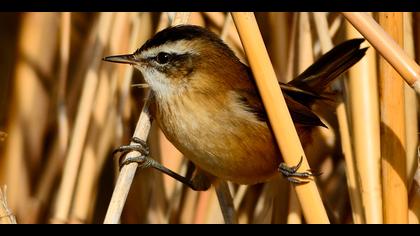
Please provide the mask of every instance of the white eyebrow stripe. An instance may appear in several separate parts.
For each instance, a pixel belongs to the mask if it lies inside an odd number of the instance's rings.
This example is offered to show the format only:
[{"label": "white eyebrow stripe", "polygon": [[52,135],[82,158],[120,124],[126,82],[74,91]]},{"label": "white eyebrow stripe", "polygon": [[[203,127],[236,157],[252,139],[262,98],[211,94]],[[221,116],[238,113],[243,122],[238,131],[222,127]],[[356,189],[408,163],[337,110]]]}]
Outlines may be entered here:
[{"label": "white eyebrow stripe", "polygon": [[142,52],[141,53],[141,57],[146,58],[155,57],[160,52],[173,53],[177,54],[196,53],[191,46],[191,41],[185,40],[180,40],[172,42],[167,42],[159,46],[155,47],[153,47]]}]

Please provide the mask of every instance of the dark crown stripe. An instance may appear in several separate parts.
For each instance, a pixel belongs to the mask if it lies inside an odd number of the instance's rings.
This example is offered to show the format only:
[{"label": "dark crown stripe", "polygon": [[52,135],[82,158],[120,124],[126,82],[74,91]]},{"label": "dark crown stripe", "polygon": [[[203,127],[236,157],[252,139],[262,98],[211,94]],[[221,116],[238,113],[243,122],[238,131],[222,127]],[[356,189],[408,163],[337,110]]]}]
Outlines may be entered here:
[{"label": "dark crown stripe", "polygon": [[141,48],[136,51],[141,52],[150,48],[156,47],[161,45],[167,42],[174,42],[180,40],[191,40],[195,38],[205,37],[206,38],[219,44],[223,44],[225,46],[223,42],[219,38],[217,35],[203,28],[198,26],[188,25],[177,25],[179,26],[170,27],[163,30],[159,32],[152,38],[147,41]]}]

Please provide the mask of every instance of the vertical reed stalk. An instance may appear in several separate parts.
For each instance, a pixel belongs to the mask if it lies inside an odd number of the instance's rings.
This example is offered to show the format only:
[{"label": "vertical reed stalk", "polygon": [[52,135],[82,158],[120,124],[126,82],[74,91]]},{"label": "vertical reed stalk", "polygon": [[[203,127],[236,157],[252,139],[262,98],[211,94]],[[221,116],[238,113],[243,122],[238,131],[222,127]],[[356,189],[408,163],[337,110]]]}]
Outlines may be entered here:
[{"label": "vertical reed stalk", "polygon": [[[376,71],[377,71],[375,50],[369,49],[364,58],[349,70],[349,87],[351,111],[350,113],[352,122],[352,137],[354,152],[357,181],[357,187],[350,190],[350,195],[360,195],[363,209],[353,209],[353,215],[357,213],[358,217],[354,216],[355,223],[382,223],[382,203],[380,153],[380,138],[378,85]],[[346,25],[347,38],[360,38],[361,36],[348,22]],[[352,207],[359,203],[354,202],[352,197]],[[362,46],[369,46],[366,41]]]},{"label": "vertical reed stalk", "polygon": [[[233,18],[238,31],[253,72],[266,109],[278,144],[283,155],[285,162],[290,166],[296,165],[303,156],[303,161],[301,169],[310,169],[301,145],[292,120],[271,64],[253,13],[232,13]],[[311,181],[307,184],[295,186],[296,191],[306,219],[310,223],[329,223],[329,221],[317,188],[315,183]]]},{"label": "vertical reed stalk", "polygon": [[[338,120],[340,133],[340,137],[343,153],[345,158],[347,174],[347,180],[351,198],[352,202],[353,216],[355,223],[362,223],[363,216],[362,213],[362,207],[360,197],[357,193],[357,184],[353,152],[350,137],[349,125],[347,112],[342,96],[342,94],[338,94],[336,111]],[[329,36],[327,19],[325,13],[314,13],[314,18],[317,31],[319,38],[320,38],[321,50],[323,53],[327,53],[333,46],[331,38]],[[341,92],[343,92],[343,81],[337,81],[337,83],[341,89]]]},{"label": "vertical reed stalk", "polygon": [[[418,119],[417,115],[418,109],[418,105],[416,93],[406,84],[404,84],[405,104],[405,111],[406,137],[407,171],[408,189],[410,189],[412,179],[417,169],[418,163],[417,153],[418,137]],[[413,19],[412,13],[404,12],[404,49],[410,58],[415,59],[415,53],[413,31]]]},{"label": "vertical reed stalk", "polygon": [[[381,121],[380,125],[381,135],[382,175],[384,223],[408,223],[408,207],[407,184],[405,141],[405,128],[404,85],[403,81],[398,73],[381,57],[379,60],[379,67],[380,91],[379,89],[381,114],[380,115]],[[394,13],[379,13],[379,23],[389,34],[394,39],[396,43],[402,46],[403,42],[403,14],[396,12]]]}]

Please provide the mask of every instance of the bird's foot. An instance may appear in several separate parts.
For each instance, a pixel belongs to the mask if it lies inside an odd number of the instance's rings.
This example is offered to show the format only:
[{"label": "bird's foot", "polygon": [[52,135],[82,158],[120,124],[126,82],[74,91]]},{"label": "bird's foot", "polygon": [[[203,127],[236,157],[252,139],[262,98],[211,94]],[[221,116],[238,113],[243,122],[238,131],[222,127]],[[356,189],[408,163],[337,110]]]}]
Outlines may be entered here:
[{"label": "bird's foot", "polygon": [[[192,189],[198,191],[204,191],[210,188],[211,182],[202,174],[198,174],[192,179],[186,178],[167,168],[150,157],[149,156],[149,149],[147,145],[143,140],[133,137],[131,141],[136,144],[122,146],[118,148],[113,151],[113,156],[117,153],[122,153],[120,160],[120,169],[125,165],[135,162],[139,163],[139,168],[143,168],[142,169],[151,167],[161,172],[170,176],[176,180],[180,181],[188,186]],[[140,153],[140,155],[131,157],[131,156],[124,158],[125,155],[132,151],[136,151]]]},{"label": "bird's foot", "polygon": [[[303,160],[302,156],[299,162],[296,166],[288,167],[285,163],[281,163],[278,168],[278,171],[286,178],[292,183],[297,184],[303,184],[308,183],[312,176],[317,176],[321,174],[322,173],[314,173],[310,170],[302,172],[297,172],[301,165]],[[307,179],[305,180],[299,180],[301,179]]]},{"label": "bird's foot", "polygon": [[[135,137],[133,137],[131,141],[136,144],[130,145],[125,145],[118,148],[113,151],[113,156],[117,153],[121,153],[121,155],[119,161],[120,165],[120,169],[125,165],[135,162],[139,163],[139,166],[143,167],[147,167],[148,163],[149,163],[148,159],[149,153],[149,149],[145,141]],[[136,151],[140,153],[140,154],[141,155],[124,158],[125,155],[132,151]]]}]

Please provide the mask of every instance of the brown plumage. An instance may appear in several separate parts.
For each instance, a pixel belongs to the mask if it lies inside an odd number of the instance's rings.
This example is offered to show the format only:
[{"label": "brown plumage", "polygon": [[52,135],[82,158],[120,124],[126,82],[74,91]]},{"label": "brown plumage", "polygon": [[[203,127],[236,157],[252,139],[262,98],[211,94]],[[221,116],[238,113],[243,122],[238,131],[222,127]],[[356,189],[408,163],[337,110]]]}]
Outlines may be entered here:
[{"label": "brown plumage", "polygon": [[[265,181],[277,173],[277,168],[282,160],[270,129],[267,117],[251,72],[217,36],[204,28],[193,26],[178,26],[166,29],[158,33],[133,54],[109,57],[104,60],[131,64],[141,71],[145,79],[149,83],[154,94],[155,117],[167,138],[189,159],[199,168],[216,177],[242,184],[252,184]],[[344,42],[322,57],[304,72],[288,84],[281,84],[289,110],[296,126],[303,145],[310,142],[311,129],[316,126],[325,126],[310,108],[313,103],[323,98],[321,94],[328,84],[362,58],[367,49],[358,49],[363,40],[355,39]]]}]

